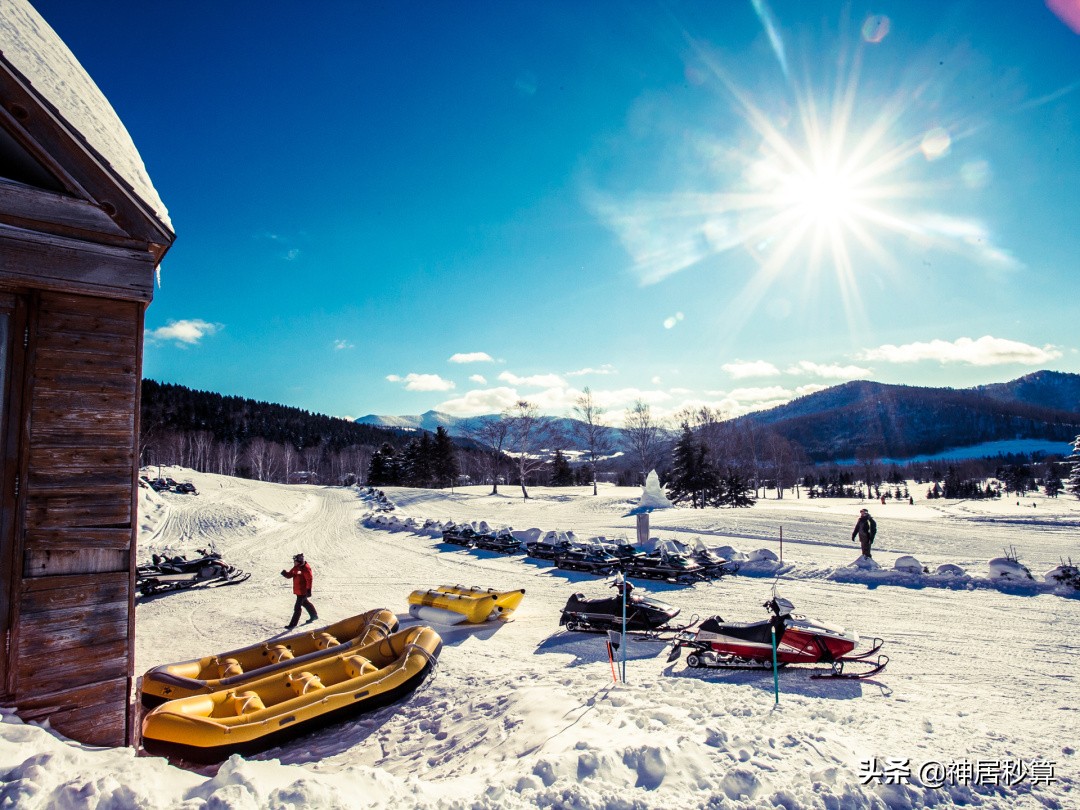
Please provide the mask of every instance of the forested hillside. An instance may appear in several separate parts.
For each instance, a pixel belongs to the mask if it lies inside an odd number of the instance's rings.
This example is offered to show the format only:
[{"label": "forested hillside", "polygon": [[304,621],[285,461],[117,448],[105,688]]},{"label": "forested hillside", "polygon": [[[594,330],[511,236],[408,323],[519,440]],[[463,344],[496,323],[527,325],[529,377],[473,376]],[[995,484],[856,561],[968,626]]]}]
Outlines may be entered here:
[{"label": "forested hillside", "polygon": [[314,479],[329,483],[342,481],[352,476],[362,480],[374,451],[384,444],[404,448],[412,436],[408,433],[370,426],[290,407],[145,380],[142,385],[141,424],[141,464],[178,464],[203,471],[278,481]]}]

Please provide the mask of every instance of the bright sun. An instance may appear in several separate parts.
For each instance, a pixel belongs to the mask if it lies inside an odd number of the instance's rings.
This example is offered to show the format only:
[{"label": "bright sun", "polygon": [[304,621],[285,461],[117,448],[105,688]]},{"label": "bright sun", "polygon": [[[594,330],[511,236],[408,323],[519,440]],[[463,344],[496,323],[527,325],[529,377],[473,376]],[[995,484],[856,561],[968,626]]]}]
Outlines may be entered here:
[{"label": "bright sun", "polygon": [[838,225],[847,220],[855,213],[857,191],[850,178],[842,171],[825,167],[791,176],[780,192],[780,205],[794,207],[804,216],[814,221],[820,226],[830,227]]}]

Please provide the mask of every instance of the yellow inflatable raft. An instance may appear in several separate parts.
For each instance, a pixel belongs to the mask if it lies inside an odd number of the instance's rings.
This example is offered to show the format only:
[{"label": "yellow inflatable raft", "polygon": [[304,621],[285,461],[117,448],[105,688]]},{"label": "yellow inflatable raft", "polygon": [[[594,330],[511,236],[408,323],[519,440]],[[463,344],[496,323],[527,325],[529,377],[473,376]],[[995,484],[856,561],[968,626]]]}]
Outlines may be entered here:
[{"label": "yellow inflatable raft", "polygon": [[415,591],[409,595],[410,615],[416,618],[448,624],[466,622],[475,624],[498,618],[507,618],[521,603],[525,590],[502,591],[457,585],[453,586],[440,586],[435,589]]},{"label": "yellow inflatable raft", "polygon": [[397,630],[399,623],[395,613],[386,609],[375,609],[321,628],[272,639],[247,647],[198,659],[158,666],[148,671],[142,678],[141,699],[145,708],[152,708],[168,700],[225,689],[238,689],[247,683],[277,671],[291,669],[300,664],[340,654],[350,648],[362,646],[386,637]]},{"label": "yellow inflatable raft", "polygon": [[148,712],[142,722],[142,744],[147,753],[174,757],[197,763],[219,762],[235,753],[248,754],[277,745],[290,738],[361,713],[388,705],[415,690],[435,667],[442,645],[441,637],[430,627],[416,626],[363,646],[351,648],[333,657],[310,661],[245,684],[240,689],[228,689],[171,700]]}]

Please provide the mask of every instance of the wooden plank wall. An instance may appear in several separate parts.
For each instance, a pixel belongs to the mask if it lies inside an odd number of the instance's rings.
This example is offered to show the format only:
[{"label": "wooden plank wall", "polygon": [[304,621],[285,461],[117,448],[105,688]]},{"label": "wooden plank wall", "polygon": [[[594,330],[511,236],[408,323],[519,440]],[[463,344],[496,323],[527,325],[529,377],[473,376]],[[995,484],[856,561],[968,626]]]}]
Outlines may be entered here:
[{"label": "wooden plank wall", "polygon": [[13,632],[15,702],[25,719],[48,717],[55,730],[85,743],[121,746],[130,740],[127,713],[133,662],[133,563],[136,523],[133,493],[137,444],[137,413],[144,304],[42,291],[30,305],[26,384],[22,513],[22,580]]}]

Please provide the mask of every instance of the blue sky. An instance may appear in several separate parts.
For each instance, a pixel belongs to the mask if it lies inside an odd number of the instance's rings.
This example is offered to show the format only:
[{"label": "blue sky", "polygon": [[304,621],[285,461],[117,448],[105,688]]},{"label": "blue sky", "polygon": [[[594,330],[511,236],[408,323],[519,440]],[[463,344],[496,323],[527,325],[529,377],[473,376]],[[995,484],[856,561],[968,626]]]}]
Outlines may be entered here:
[{"label": "blue sky", "polygon": [[178,232],[147,319],[144,373],[149,378],[341,416],[418,413],[435,408],[459,415],[494,412],[523,397],[563,415],[586,385],[615,420],[638,397],[661,415],[704,403],[734,415],[852,379],[960,387],[1007,380],[1041,368],[1080,373],[1077,198],[1080,187],[1080,14],[1069,0],[982,1],[699,0],[695,2],[214,2],[34,2],[98,84],[130,131]]}]

